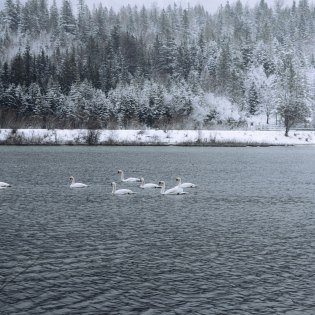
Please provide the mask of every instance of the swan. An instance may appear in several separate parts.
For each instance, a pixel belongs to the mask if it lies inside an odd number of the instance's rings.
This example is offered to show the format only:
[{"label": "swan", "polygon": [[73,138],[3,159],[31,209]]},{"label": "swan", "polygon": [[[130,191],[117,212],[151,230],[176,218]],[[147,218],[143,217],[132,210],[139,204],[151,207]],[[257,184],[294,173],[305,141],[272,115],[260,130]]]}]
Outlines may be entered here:
[{"label": "swan", "polygon": [[192,183],[183,183],[181,182],[181,178],[179,177],[176,178],[177,185],[178,187],[185,188],[194,188],[198,186]]},{"label": "swan", "polygon": [[0,188],[12,187],[11,186],[11,185],[7,183],[3,182],[0,182]]},{"label": "swan", "polygon": [[141,181],[140,178],[136,178],[132,177],[125,179],[124,176],[124,172],[122,170],[118,170],[118,174],[121,174],[121,181],[124,182],[139,182]]},{"label": "swan", "polygon": [[71,175],[69,179],[70,181],[70,188],[84,188],[88,186],[88,185],[81,183],[76,183],[74,177],[72,176]]},{"label": "swan", "polygon": [[159,184],[161,187],[161,194],[166,195],[180,195],[185,194],[187,193],[183,191],[183,188],[176,186],[172,188],[165,191],[165,183],[164,181],[160,181]]},{"label": "swan", "polygon": [[158,185],[153,183],[146,183],[145,185],[144,180],[144,179],[142,176],[140,179],[141,183],[139,187],[144,189],[147,188],[160,188],[162,187]]},{"label": "swan", "polygon": [[117,183],[113,182],[111,184],[113,188],[112,190],[112,194],[115,195],[124,195],[129,194],[127,195],[134,194],[136,193],[129,189],[120,189],[116,190],[116,184]]}]

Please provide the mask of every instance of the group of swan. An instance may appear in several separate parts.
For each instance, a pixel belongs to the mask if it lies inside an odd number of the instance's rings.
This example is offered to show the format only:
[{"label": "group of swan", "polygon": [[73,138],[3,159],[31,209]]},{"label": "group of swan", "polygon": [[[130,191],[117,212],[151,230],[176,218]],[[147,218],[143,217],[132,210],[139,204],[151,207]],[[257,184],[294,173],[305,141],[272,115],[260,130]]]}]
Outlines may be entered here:
[{"label": "group of swan", "polygon": [[[143,177],[139,178],[132,177],[124,179],[124,173],[122,170],[118,170],[118,174],[120,174],[121,183],[122,182],[139,182],[141,183],[139,187],[143,189],[150,188],[161,188],[161,194],[166,195],[180,195],[185,194],[187,193],[183,191],[183,188],[195,188],[196,186],[195,184],[191,183],[183,183],[182,184],[180,176],[176,178],[176,186],[170,189],[166,190],[165,189],[165,182],[161,180],[158,184],[152,183],[144,183],[144,179]],[[116,183],[112,181],[112,188],[113,186],[112,194],[134,194],[136,193],[129,189],[122,189],[116,190]]]},{"label": "group of swan", "polygon": [[[118,172],[116,173],[120,174],[120,181],[124,183],[132,183],[139,182],[141,183],[139,187],[143,189],[150,188],[162,188],[158,185],[153,183],[144,183],[144,179],[143,177],[139,178],[132,177],[126,178],[124,178],[124,173],[122,170],[118,170]],[[114,182],[112,182],[112,188],[113,186],[112,193],[112,194],[119,195],[131,194],[135,194],[136,193],[129,189],[116,189],[116,183]]]},{"label": "group of swan", "polygon": [[[124,179],[124,173],[122,170],[118,170],[118,174],[120,174],[120,178],[121,182],[126,183],[133,183],[140,182],[139,188],[143,189],[154,188],[161,188],[161,194],[166,195],[178,195],[187,194],[183,190],[183,188],[195,188],[197,185],[190,183],[182,183],[180,177],[176,177],[176,186],[165,191],[165,182],[160,180],[159,184],[151,183],[144,183],[144,177],[139,178],[131,177]],[[115,181],[111,183],[112,189],[112,195],[126,195],[135,194],[135,192],[130,189],[117,189],[117,185]],[[70,188],[84,188],[88,186],[88,185],[81,183],[76,183],[74,177],[70,175]]]},{"label": "group of swan", "polygon": [[182,183],[180,177],[176,177],[176,186],[172,188],[165,191],[165,182],[160,180],[159,185],[161,185],[161,194],[165,194],[176,195],[186,194],[187,193],[183,191],[183,188],[194,188],[198,187],[194,184],[192,183]]},{"label": "group of swan", "polygon": [[[178,184],[176,186],[167,190],[165,190],[165,182],[160,180],[159,185],[161,185],[161,194],[166,195],[179,195],[186,194],[186,192],[184,192],[182,187],[178,186],[180,185]],[[178,183],[178,180],[176,177],[176,182]]]},{"label": "group of swan", "polygon": [[[180,177],[176,177],[176,186],[165,191],[165,182],[160,180],[159,184],[151,183],[145,183],[143,177],[139,178],[132,177],[124,179],[124,172],[121,170],[117,170],[120,175],[121,182],[131,183],[140,182],[140,188],[143,189],[157,188],[161,188],[161,194],[166,195],[176,195],[187,194],[183,190],[183,188],[193,188],[197,185],[190,183],[182,183]],[[116,182],[112,182],[112,194],[117,195],[136,194],[130,189],[116,189]],[[89,186],[87,184],[75,182],[74,176],[69,176],[70,184],[70,188],[85,188]],[[4,188],[11,187],[10,183],[0,182],[0,189]]]}]

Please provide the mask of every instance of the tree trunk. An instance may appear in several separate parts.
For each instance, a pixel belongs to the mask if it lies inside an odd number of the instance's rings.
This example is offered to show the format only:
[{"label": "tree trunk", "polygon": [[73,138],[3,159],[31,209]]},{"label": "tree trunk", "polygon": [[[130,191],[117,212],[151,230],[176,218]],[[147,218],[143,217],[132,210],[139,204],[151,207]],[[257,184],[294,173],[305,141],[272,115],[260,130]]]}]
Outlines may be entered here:
[{"label": "tree trunk", "polygon": [[285,129],[285,136],[288,137],[289,127],[290,126],[286,126]]},{"label": "tree trunk", "polygon": [[292,125],[289,118],[287,116],[284,118],[285,132],[285,136],[288,137],[288,133],[290,129],[290,128]]}]

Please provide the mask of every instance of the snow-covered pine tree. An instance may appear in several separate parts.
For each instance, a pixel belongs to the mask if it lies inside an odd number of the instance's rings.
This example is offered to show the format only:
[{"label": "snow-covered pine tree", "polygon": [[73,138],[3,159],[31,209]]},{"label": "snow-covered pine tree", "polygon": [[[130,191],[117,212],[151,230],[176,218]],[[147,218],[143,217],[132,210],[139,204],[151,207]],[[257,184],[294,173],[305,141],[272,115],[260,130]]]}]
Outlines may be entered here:
[{"label": "snow-covered pine tree", "polygon": [[295,124],[305,122],[311,115],[311,108],[310,97],[306,79],[303,74],[299,61],[295,56],[294,53],[291,51],[282,53],[284,54],[283,70],[278,74],[277,81],[277,110],[280,116],[282,117],[285,128],[285,136],[288,136],[289,131]]}]

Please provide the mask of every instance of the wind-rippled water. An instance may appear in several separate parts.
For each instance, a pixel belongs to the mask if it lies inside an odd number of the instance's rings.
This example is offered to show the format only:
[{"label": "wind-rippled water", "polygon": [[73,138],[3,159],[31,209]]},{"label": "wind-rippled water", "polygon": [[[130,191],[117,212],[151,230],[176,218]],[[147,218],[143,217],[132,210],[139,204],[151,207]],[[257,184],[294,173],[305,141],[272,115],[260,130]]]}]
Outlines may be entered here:
[{"label": "wind-rippled water", "polygon": [[[1,146],[0,151],[0,181],[10,182],[14,187],[0,190],[0,314],[231,314],[262,314],[315,315],[315,147],[245,148],[123,147],[11,147]],[[138,193],[131,196],[112,196],[110,183],[114,180],[118,181],[117,169],[124,169],[126,176],[144,177],[147,183],[165,180],[167,187],[175,186],[175,176],[198,185],[198,189],[186,189],[190,194],[179,196],[162,196],[157,189],[141,191],[135,184],[118,184],[119,187],[129,187]],[[73,174],[77,181],[89,184],[88,189],[69,189],[68,177]]]}]

